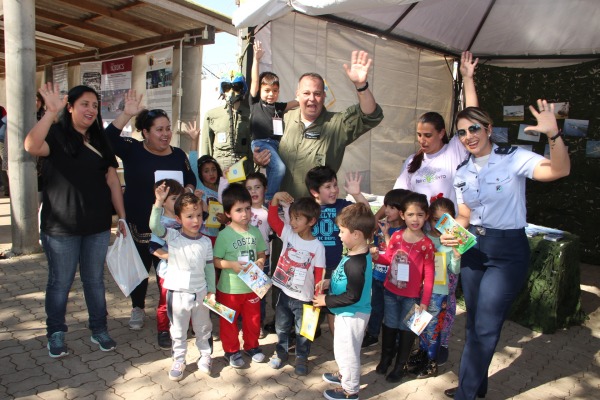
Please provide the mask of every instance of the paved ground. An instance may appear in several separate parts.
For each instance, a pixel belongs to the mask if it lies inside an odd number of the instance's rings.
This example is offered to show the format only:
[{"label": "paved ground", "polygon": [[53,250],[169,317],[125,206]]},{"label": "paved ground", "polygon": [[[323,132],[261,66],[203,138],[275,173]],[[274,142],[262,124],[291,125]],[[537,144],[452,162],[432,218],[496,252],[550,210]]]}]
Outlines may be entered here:
[{"label": "paved ground", "polygon": [[[85,304],[80,281],[77,277],[69,300],[67,320],[69,331],[66,337],[70,355],[59,360],[49,358],[46,350],[44,299],[47,263],[43,254],[0,260],[0,399],[193,399],[318,399],[329,386],[322,381],[320,374],[335,370],[331,337],[328,331],[313,344],[309,365],[311,370],[307,377],[296,377],[290,365],[276,372],[264,364],[248,364],[245,369],[235,370],[226,365],[219,341],[215,343],[213,374],[209,377],[198,372],[195,364],[198,354],[190,339],[185,379],[177,383],[168,380],[169,352],[160,350],[156,343],[155,316],[149,316],[143,331],[133,332],[127,326],[131,305],[114,283],[110,275],[106,272],[109,331],[118,344],[116,351],[104,353],[90,342]],[[490,388],[487,399],[600,399],[600,266],[582,265],[582,296],[584,307],[590,318],[583,326],[563,330],[551,335],[538,334],[511,322],[507,322],[490,369]],[[379,347],[375,346],[363,352],[361,399],[444,399],[443,390],[456,384],[459,358],[463,343],[465,314],[461,311],[457,318],[454,335],[451,341],[449,361],[435,378],[407,381],[400,384],[389,384],[374,372],[379,356]],[[0,249],[10,248],[10,226],[8,200],[0,198]],[[157,301],[157,289],[152,279],[146,310],[153,310]],[[260,342],[266,354],[273,354],[276,335],[270,335]]]}]

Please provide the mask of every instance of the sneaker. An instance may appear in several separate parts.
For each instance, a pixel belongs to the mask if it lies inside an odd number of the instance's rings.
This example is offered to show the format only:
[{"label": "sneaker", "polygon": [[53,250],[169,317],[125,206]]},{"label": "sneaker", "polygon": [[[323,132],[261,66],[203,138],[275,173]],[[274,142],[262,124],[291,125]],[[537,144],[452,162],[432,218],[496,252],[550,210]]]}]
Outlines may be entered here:
[{"label": "sneaker", "polygon": [[265,356],[261,349],[257,347],[253,349],[245,350],[245,354],[246,354],[251,357],[253,362],[260,363],[261,363],[265,361]]},{"label": "sneaker", "polygon": [[91,340],[93,344],[98,344],[101,351],[111,351],[115,349],[117,344],[109,335],[106,331],[91,335]]},{"label": "sneaker", "polygon": [[428,360],[430,361],[417,373],[417,379],[423,379],[437,376],[438,370],[438,366],[436,362],[432,360]]},{"label": "sneaker", "polygon": [[139,330],[143,328],[144,324],[145,313],[144,309],[142,309],[138,307],[134,307],[131,312],[131,316],[128,325],[129,323],[129,328],[132,330]]},{"label": "sneaker", "polygon": [[157,336],[157,338],[158,344],[160,348],[166,350],[170,350],[172,347],[172,342],[169,331],[160,331]]},{"label": "sneaker", "polygon": [[338,388],[326,390],[323,392],[325,398],[329,400],[348,399],[358,400],[359,398],[358,393],[352,394],[347,393],[342,387],[338,387]]},{"label": "sneaker", "polygon": [[197,363],[198,367],[198,370],[206,374],[210,375],[212,366],[212,359],[210,355],[201,355],[201,356]]},{"label": "sneaker", "polygon": [[261,326],[259,334],[259,339],[264,339],[268,334]]},{"label": "sneaker", "polygon": [[306,358],[302,357],[296,357],[295,372],[295,374],[300,376],[304,376],[308,375],[308,363]]},{"label": "sneaker", "polygon": [[276,369],[280,369],[283,365],[286,360],[281,359],[277,354],[276,352],[269,360],[268,364],[271,368]]},{"label": "sneaker", "polygon": [[182,379],[184,374],[184,371],[186,366],[185,362],[181,361],[175,361],[172,365],[170,370],[169,373],[169,379],[173,381],[178,381]]},{"label": "sneaker", "polygon": [[366,333],[363,339],[361,346],[361,348],[366,348],[377,344],[378,342],[378,337],[376,336],[371,335],[367,333]]},{"label": "sneaker", "polygon": [[275,322],[273,321],[264,325],[264,330],[268,333],[276,333],[275,326]]},{"label": "sneaker", "polygon": [[227,361],[228,361],[230,366],[234,368],[242,368],[245,364],[245,363],[240,352],[238,351],[234,353],[231,353],[225,352],[224,356]]},{"label": "sneaker", "polygon": [[47,347],[49,351],[49,356],[52,358],[60,358],[65,356],[69,354],[64,340],[65,332],[57,331],[52,334],[48,339]]},{"label": "sneaker", "polygon": [[442,366],[446,363],[448,359],[449,353],[448,347],[444,346],[440,346],[438,353],[437,360],[437,364],[438,366]]},{"label": "sneaker", "polygon": [[332,384],[341,385],[341,375],[338,371],[334,373],[324,373],[322,376],[324,381]]}]

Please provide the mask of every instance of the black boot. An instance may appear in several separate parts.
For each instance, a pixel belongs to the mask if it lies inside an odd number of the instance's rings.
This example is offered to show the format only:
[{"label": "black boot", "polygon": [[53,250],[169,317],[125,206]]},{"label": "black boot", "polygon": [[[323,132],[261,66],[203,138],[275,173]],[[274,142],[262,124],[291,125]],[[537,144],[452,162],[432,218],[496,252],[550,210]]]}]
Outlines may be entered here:
[{"label": "black boot", "polygon": [[422,379],[437,376],[438,368],[436,361],[432,360],[428,360],[428,362],[420,369],[422,370],[417,371],[417,379]]},{"label": "black boot", "polygon": [[381,356],[380,361],[376,368],[376,373],[381,375],[385,375],[394,358],[396,345],[396,338],[398,333],[398,329],[390,328],[385,325],[382,325],[382,345]]},{"label": "black boot", "polygon": [[397,354],[394,368],[390,374],[386,378],[386,382],[396,383],[400,382],[408,372],[407,369],[407,363],[414,341],[415,335],[410,331],[400,330],[400,342]]},{"label": "black boot", "polygon": [[426,364],[428,359],[427,352],[426,350],[420,348],[415,352],[413,351],[408,361],[408,371],[411,373],[416,373],[422,370]]}]

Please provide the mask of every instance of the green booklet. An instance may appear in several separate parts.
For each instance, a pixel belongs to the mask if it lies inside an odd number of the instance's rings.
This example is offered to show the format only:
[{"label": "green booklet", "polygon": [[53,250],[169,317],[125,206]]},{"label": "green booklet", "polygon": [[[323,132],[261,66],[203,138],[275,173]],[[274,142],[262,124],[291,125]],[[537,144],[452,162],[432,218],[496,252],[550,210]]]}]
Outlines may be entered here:
[{"label": "green booklet", "polygon": [[456,248],[459,253],[463,254],[477,243],[476,237],[470,232],[463,227],[453,218],[449,214],[445,213],[441,217],[436,225],[436,229],[443,234],[446,233],[450,233],[458,240],[459,244]]}]

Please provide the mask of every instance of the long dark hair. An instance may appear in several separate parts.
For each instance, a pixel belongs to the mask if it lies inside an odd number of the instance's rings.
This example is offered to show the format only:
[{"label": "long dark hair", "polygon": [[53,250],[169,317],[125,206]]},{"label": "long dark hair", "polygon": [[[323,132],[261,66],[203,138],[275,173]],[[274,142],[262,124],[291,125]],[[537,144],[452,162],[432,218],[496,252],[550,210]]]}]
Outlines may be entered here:
[{"label": "long dark hair", "polygon": [[96,91],[89,86],[79,85],[70,89],[67,95],[68,102],[60,116],[58,123],[62,128],[65,137],[64,148],[65,152],[73,157],[77,156],[84,145],[84,136],[73,128],[72,115],[68,110],[69,106],[73,107],[76,101],[86,93],[93,93],[98,101],[98,111],[95,123],[88,128],[86,132],[89,138],[89,143],[102,154],[103,158],[109,162],[114,158],[112,150],[104,133],[100,105],[100,97]]},{"label": "long dark hair", "polygon": [[[420,116],[417,122],[423,124],[428,123],[432,125],[437,132],[441,131],[445,129],[445,123],[443,117],[439,113],[435,112],[427,112]],[[424,158],[424,153],[421,148],[415,155],[410,163],[407,168],[409,173],[413,173],[417,171],[421,166]],[[444,135],[441,141],[445,144],[449,143],[448,135]]]}]

